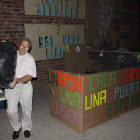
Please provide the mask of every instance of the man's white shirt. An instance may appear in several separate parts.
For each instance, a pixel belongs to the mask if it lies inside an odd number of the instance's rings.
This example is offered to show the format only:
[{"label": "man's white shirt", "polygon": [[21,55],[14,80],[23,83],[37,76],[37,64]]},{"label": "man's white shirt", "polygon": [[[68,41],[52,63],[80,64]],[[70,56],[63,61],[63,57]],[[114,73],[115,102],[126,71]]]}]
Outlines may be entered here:
[{"label": "man's white shirt", "polygon": [[17,50],[17,57],[16,72],[15,77],[18,78],[20,78],[26,75],[31,75],[32,77],[36,77],[36,66],[34,58],[33,59],[32,54],[31,56],[28,52],[24,55],[20,56]]}]

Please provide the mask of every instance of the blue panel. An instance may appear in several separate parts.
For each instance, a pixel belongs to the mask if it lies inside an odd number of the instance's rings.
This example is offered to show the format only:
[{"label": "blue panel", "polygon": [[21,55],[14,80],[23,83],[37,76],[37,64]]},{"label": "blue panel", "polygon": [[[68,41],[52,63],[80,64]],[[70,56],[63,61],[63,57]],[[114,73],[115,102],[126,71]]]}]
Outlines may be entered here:
[{"label": "blue panel", "polygon": [[67,45],[65,48],[65,52],[69,51],[67,49]]},{"label": "blue panel", "polygon": [[56,0],[53,0],[54,5],[56,5]]},{"label": "blue panel", "polygon": [[44,15],[47,16],[47,5],[44,5],[43,7]]},{"label": "blue panel", "polygon": [[71,35],[69,35],[68,44],[72,44],[71,39]]},{"label": "blue panel", "polygon": [[119,39],[130,39],[131,37],[131,33],[121,32],[119,32]]},{"label": "blue panel", "polygon": [[68,0],[66,0],[66,6],[69,6],[69,4]]},{"label": "blue panel", "polygon": [[44,48],[44,44],[43,37],[39,37],[39,46],[40,48]]},{"label": "blue panel", "polygon": [[63,55],[64,51],[64,47],[60,47],[60,57],[61,57],[65,56]]},{"label": "blue panel", "polygon": [[61,16],[63,16],[63,8],[61,6]]},{"label": "blue panel", "polygon": [[48,48],[46,48],[46,55],[47,59],[50,59],[50,55],[48,53]]},{"label": "blue panel", "polygon": [[42,0],[43,5],[44,4],[44,0]]},{"label": "blue panel", "polygon": [[37,14],[40,15],[42,15],[41,8],[42,8],[42,4],[38,4],[37,6],[38,6]]},{"label": "blue panel", "polygon": [[51,47],[54,47],[54,36],[52,36],[50,37],[51,41]]},{"label": "blue panel", "polygon": [[77,0],[77,8],[80,8],[80,0]]},{"label": "blue panel", "polygon": [[56,16],[59,16],[59,7],[57,6],[55,6]]},{"label": "blue panel", "polygon": [[69,17],[69,9],[70,8],[66,7],[66,17]]},{"label": "blue panel", "polygon": [[80,35],[77,35],[77,44],[80,44]]},{"label": "blue panel", "polygon": [[57,5],[59,5],[59,0],[57,0]]},{"label": "blue panel", "polygon": [[76,11],[76,17],[79,18],[79,8],[77,8]]},{"label": "blue panel", "polygon": [[61,0],[61,5],[63,5],[63,0]]},{"label": "blue panel", "polygon": [[48,37],[45,37],[45,43],[46,47],[49,47],[49,41]]},{"label": "blue panel", "polygon": [[63,44],[66,45],[67,43],[67,35],[63,35]]},{"label": "blue panel", "polygon": [[47,4],[50,4],[50,0],[47,0]]},{"label": "blue panel", "polygon": [[54,48],[51,48],[51,53],[53,59],[54,57]]},{"label": "blue panel", "polygon": [[73,8],[71,8],[71,17],[74,18]]},{"label": "blue panel", "polygon": [[56,47],[55,50],[55,57],[57,58],[59,56],[58,53],[58,47]]},{"label": "blue panel", "polygon": [[76,44],[76,35],[73,35],[73,44]]},{"label": "blue panel", "polygon": [[53,5],[50,5],[50,16],[53,16]]}]

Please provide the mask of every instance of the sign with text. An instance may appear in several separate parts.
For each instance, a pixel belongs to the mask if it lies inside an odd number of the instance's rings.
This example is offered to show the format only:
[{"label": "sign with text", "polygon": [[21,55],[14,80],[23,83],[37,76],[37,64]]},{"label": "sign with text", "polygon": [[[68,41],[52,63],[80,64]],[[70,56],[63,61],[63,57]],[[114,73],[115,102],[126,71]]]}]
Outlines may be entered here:
[{"label": "sign with text", "polygon": [[80,18],[85,18],[85,0],[25,0],[25,14],[28,15],[37,15],[52,16],[63,17]]},{"label": "sign with text", "polygon": [[47,59],[58,58],[63,57],[63,53],[68,50],[69,45],[76,44],[85,44],[84,31],[84,25],[62,25],[56,26],[58,25],[42,24],[25,24],[25,36],[31,39],[32,43],[32,49],[31,53],[35,59],[36,60],[43,60]]},{"label": "sign with text", "polygon": [[125,113],[130,111],[140,106],[140,90],[139,86],[140,82],[140,67],[133,67],[133,68],[121,70],[104,72],[86,75],[84,74],[82,75],[69,73],[62,71],[57,71],[53,70],[48,71],[48,80],[50,91],[49,95],[50,105],[50,114],[76,131],[80,133],[88,129],[104,122]]}]

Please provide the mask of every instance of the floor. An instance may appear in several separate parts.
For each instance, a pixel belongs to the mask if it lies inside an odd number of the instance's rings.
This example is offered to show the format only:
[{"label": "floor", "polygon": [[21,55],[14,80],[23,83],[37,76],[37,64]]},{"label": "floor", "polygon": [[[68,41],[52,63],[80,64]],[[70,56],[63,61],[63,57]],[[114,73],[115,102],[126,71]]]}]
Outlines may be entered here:
[{"label": "floor", "polygon": [[[31,136],[28,140],[140,140],[140,108],[138,108],[129,113],[120,116],[114,119],[90,129],[85,132],[81,134],[78,133],[73,130],[56,119],[51,116],[49,112],[49,102],[47,93],[43,92],[39,92],[41,93],[36,93],[34,94],[33,103],[33,111],[32,116],[33,126],[33,130],[31,131],[32,135]],[[12,137],[13,129],[10,124],[7,118],[5,110],[0,110],[0,140],[12,140]],[[25,140],[26,138],[25,139],[22,131],[18,140]]]}]

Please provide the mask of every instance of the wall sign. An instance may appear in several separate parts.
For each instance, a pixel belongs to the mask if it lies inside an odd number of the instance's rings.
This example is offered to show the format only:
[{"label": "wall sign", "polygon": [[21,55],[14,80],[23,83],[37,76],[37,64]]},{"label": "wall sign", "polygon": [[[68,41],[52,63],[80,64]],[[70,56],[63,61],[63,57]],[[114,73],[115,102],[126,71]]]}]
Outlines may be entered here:
[{"label": "wall sign", "polygon": [[30,15],[37,15],[52,16],[63,17],[80,18],[85,18],[85,0],[25,0],[25,14]]},{"label": "wall sign", "polygon": [[34,56],[35,60],[42,60],[56,58],[63,57],[63,52],[68,51],[68,46],[72,44],[85,44],[84,33],[84,25],[57,25],[39,24],[25,24],[25,36],[31,39],[32,43],[32,49],[31,54]]}]

